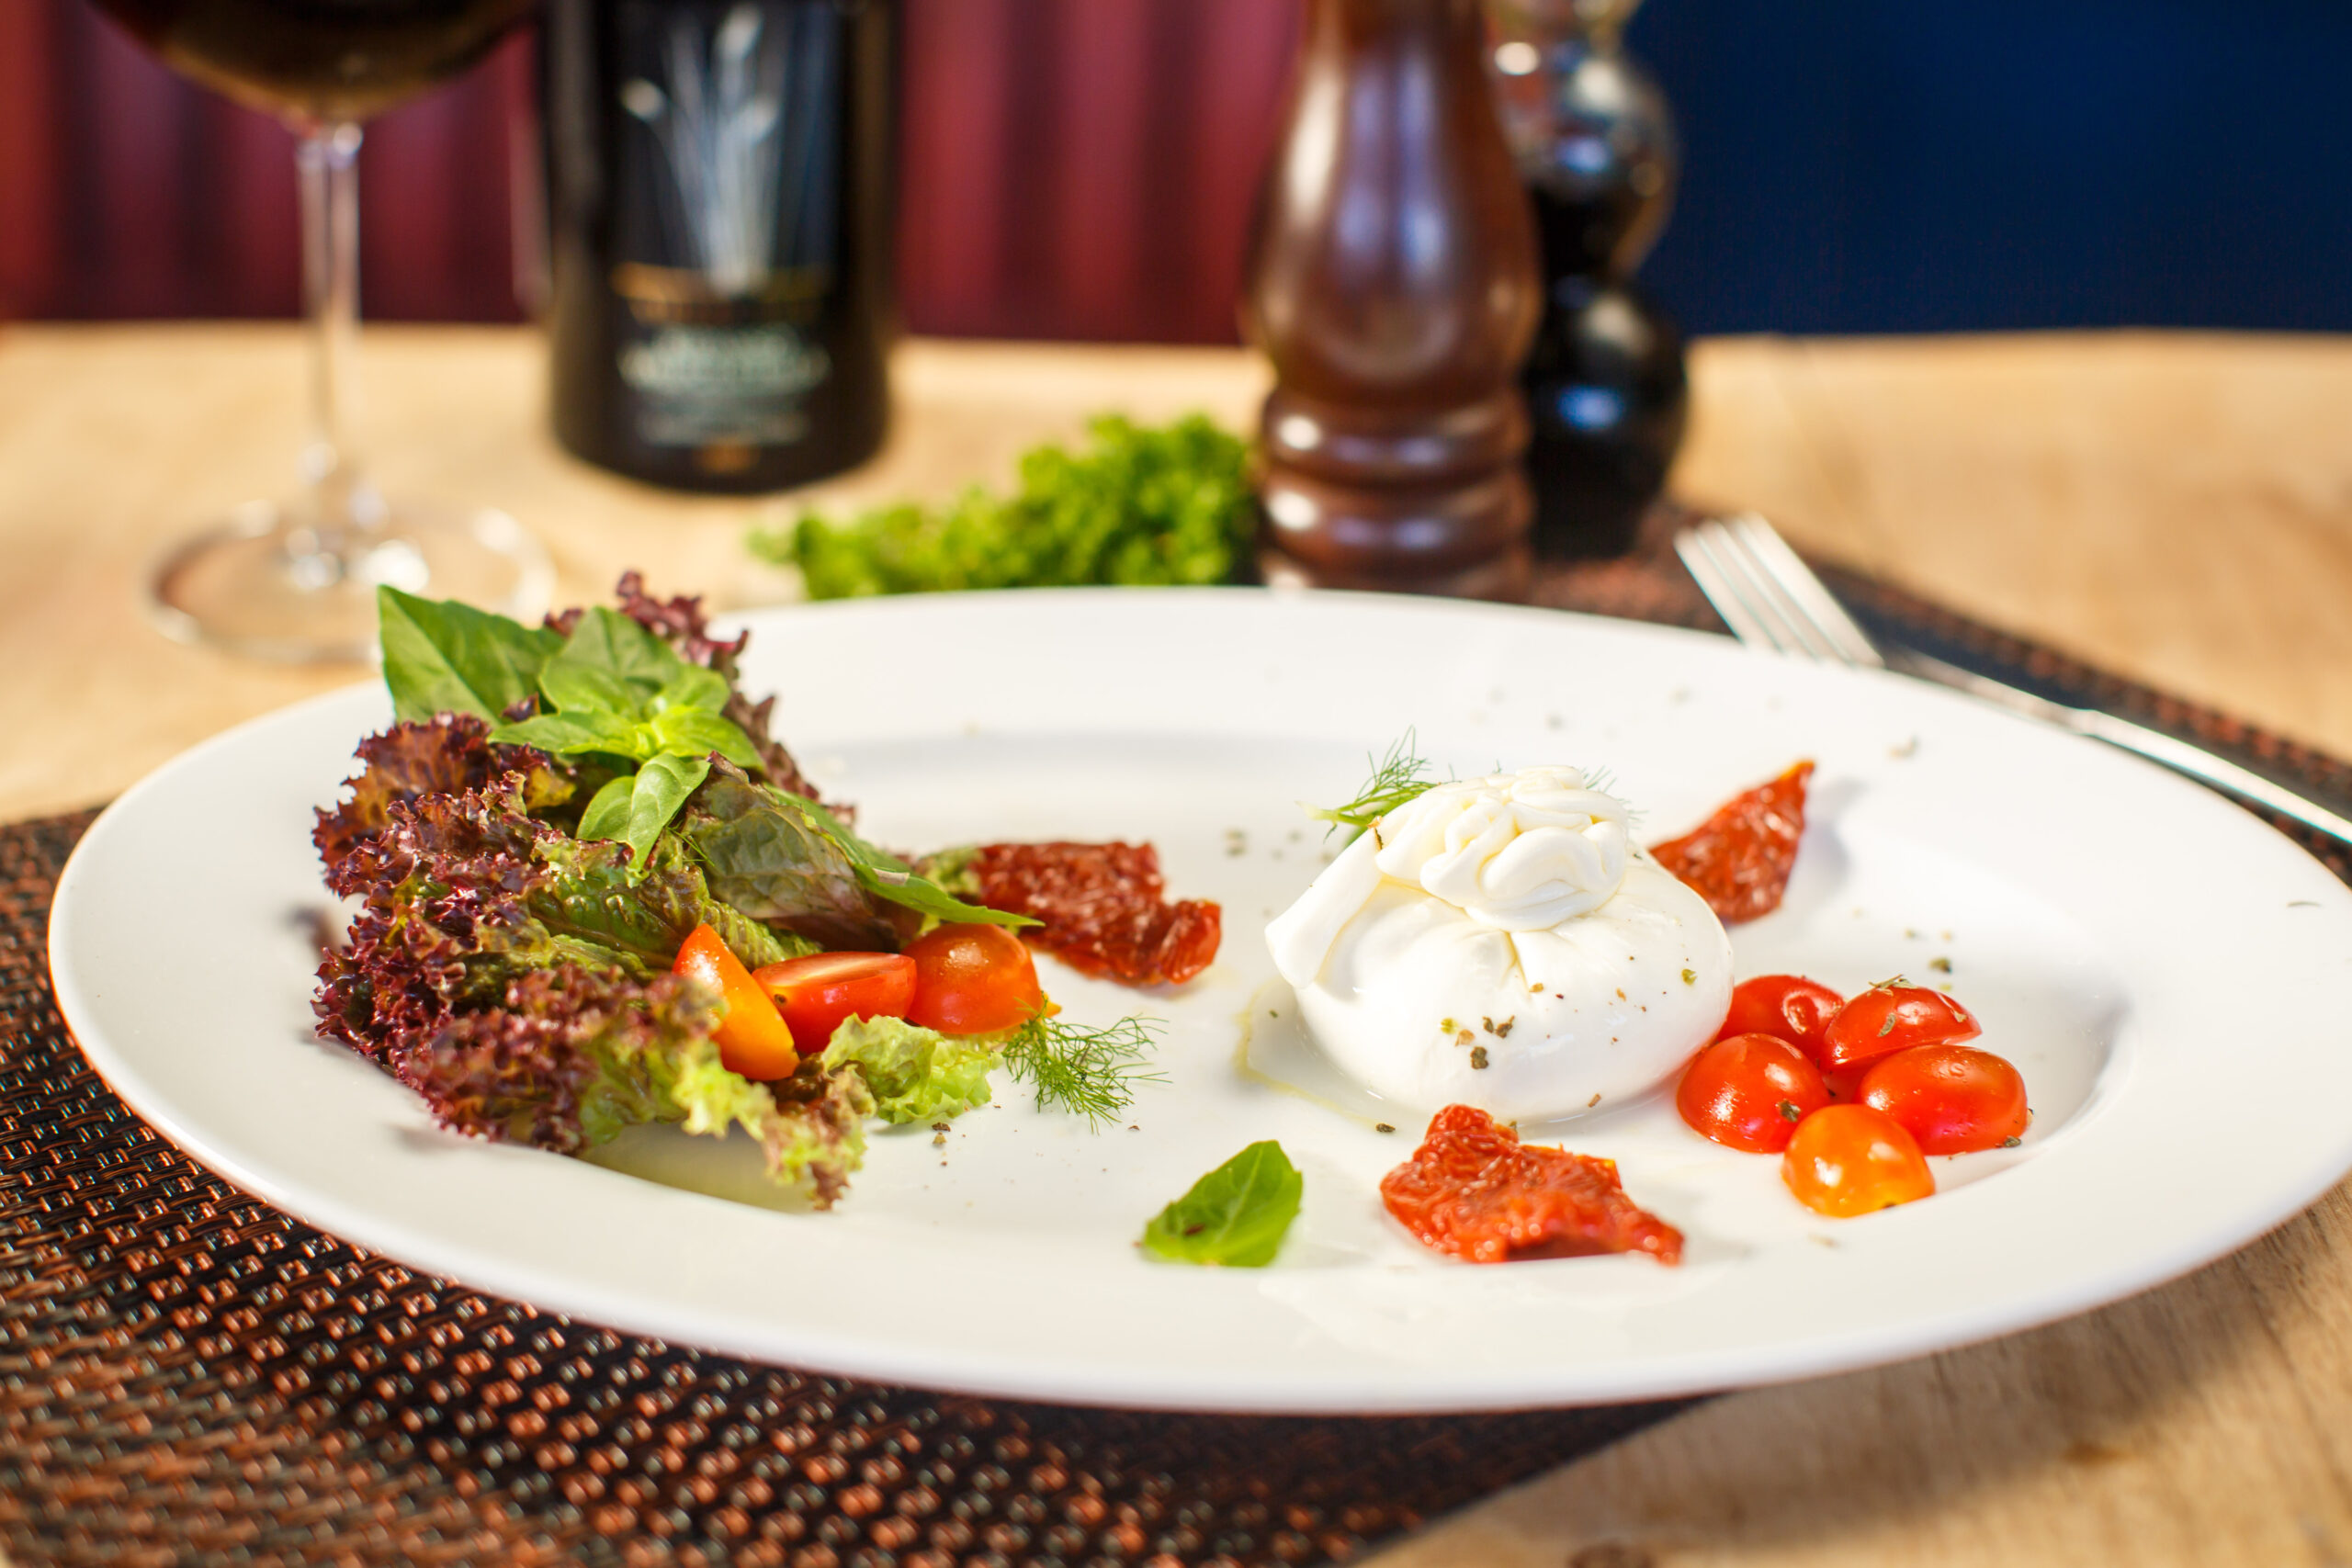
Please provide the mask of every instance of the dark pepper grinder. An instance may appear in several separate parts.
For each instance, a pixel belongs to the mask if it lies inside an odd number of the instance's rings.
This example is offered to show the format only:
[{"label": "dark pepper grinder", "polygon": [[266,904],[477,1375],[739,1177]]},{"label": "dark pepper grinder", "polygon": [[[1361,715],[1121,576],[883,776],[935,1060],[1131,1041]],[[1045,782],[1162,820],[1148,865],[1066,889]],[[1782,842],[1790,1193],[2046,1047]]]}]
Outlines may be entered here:
[{"label": "dark pepper grinder", "polygon": [[1524,592],[1532,504],[1521,462],[1529,425],[1515,376],[1540,310],[1536,250],[1530,211],[1498,120],[1487,64],[1488,39],[1479,0],[1308,0],[1304,46],[1284,126],[1261,188],[1242,304],[1244,331],[1271,358],[1278,379],[1261,421],[1259,487],[1264,520],[1260,564],[1268,580],[1509,598]]},{"label": "dark pepper grinder", "polygon": [[1508,135],[1536,213],[1546,287],[1543,319],[1521,377],[1533,425],[1528,464],[1536,494],[1536,553],[1550,558],[1614,555],[1630,548],[1643,514],[1660,492],[1686,427],[1688,386],[1682,340],[1674,323],[1632,279],[1665,224],[1679,175],[1679,155],[1668,103],[1652,79],[1621,50],[1621,31],[1640,0],[1498,0],[1497,72]]}]

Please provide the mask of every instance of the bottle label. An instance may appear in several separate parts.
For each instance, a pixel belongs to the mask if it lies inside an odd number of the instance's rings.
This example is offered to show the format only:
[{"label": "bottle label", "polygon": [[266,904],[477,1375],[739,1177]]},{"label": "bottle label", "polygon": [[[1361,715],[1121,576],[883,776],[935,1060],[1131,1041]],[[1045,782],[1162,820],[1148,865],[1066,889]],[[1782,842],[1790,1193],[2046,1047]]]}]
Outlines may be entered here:
[{"label": "bottle label", "polygon": [[805,401],[832,368],[810,328],[831,296],[837,271],[837,196],[844,47],[842,10],[830,0],[623,0],[618,12],[621,61],[616,96],[623,124],[613,288],[628,310],[617,369],[633,396],[637,435],[651,446],[693,448],[697,465],[719,474],[752,467],[761,448],[793,444],[809,431]]}]

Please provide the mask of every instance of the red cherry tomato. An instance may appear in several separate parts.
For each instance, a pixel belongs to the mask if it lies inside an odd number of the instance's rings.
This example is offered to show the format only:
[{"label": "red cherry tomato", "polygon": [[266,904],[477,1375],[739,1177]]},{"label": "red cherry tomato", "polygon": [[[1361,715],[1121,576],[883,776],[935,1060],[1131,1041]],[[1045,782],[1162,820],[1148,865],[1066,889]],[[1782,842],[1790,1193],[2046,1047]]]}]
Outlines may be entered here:
[{"label": "red cherry tomato", "polygon": [[1678,1089],[1677,1107],[1686,1122],[1707,1138],[1731,1147],[1757,1153],[1775,1153],[1784,1149],[1801,1119],[1830,1102],[1819,1071],[1796,1046],[1766,1033],[1751,1032],[1716,1041],[1702,1050],[1688,1066]]},{"label": "red cherry tomato", "polygon": [[794,1072],[798,1060],[791,1032],[773,1000],[708,924],[697,927],[681,947],[673,963],[673,973],[705,981],[721,993],[722,1013],[715,1032],[724,1066],[746,1077],[760,1081],[784,1077]]},{"label": "red cherry tomato", "polygon": [[1863,1104],[1833,1104],[1813,1113],[1798,1125],[1782,1156],[1782,1179],[1794,1196],[1810,1210],[1832,1217],[1851,1217],[1932,1195],[1935,1181],[1924,1156],[1912,1135],[1888,1115]]},{"label": "red cherry tomato", "polygon": [[1832,1100],[1838,1102],[1851,1102],[1859,1098],[1861,1085],[1869,1071],[1868,1064],[1846,1069],[1828,1068],[1823,1071],[1824,1081]]},{"label": "red cherry tomato", "polygon": [[1883,984],[1851,998],[1826,1027],[1820,1062],[1825,1068],[1849,1068],[1915,1046],[1954,1043],[1976,1037],[1983,1032],[1974,1018],[1958,1001],[1928,987]]},{"label": "red cherry tomato", "polygon": [[1878,1060],[1861,1081],[1859,1101],[1889,1115],[1913,1135],[1925,1154],[1953,1154],[1991,1148],[2022,1136],[2030,1121],[2026,1088],[2016,1067],[1999,1055],[1955,1043],[1916,1047]]},{"label": "red cherry tomato", "polygon": [[765,965],[752,972],[752,978],[775,998],[798,1050],[805,1055],[821,1053],[837,1027],[848,1018],[904,1017],[912,1002],[919,976],[916,961],[901,953],[831,952],[811,954]]},{"label": "red cherry tomato", "polygon": [[905,955],[916,964],[917,976],[912,1003],[904,1015],[910,1021],[951,1036],[992,1033],[1020,1025],[1043,1009],[1044,998],[1029,952],[1021,940],[1001,927],[971,923],[944,924],[907,947]]},{"label": "red cherry tomato", "polygon": [[1733,992],[1729,1011],[1716,1039],[1753,1032],[1769,1034],[1795,1045],[1817,1064],[1822,1057],[1825,1029],[1844,1005],[1842,997],[1827,987],[1804,977],[1784,975],[1757,976],[1739,984]]}]

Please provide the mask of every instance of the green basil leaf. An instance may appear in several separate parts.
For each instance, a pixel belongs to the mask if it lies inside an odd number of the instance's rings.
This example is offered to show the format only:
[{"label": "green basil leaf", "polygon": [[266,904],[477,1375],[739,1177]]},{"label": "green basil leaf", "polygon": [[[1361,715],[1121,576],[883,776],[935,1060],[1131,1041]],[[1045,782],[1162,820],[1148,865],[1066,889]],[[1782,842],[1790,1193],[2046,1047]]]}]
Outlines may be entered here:
[{"label": "green basil leaf", "polygon": [[635,868],[650,866],[653,843],[691,795],[707,779],[711,767],[707,759],[661,755],[648,761],[635,777],[625,839],[636,852]]},{"label": "green basil leaf", "polygon": [[640,759],[650,751],[634,726],[597,715],[541,714],[515,723],[501,725],[492,731],[492,739],[505,743],[533,746],[560,756],[593,751]]},{"label": "green basil leaf", "polygon": [[912,868],[953,897],[968,901],[978,900],[980,891],[978,877],[973,868],[982,846],[964,845],[935,852],[921,857]]},{"label": "green basil leaf", "polygon": [[539,674],[538,688],[550,705],[573,717],[591,715],[625,724],[639,722],[647,710],[637,689],[609,671],[592,664],[551,660]]},{"label": "green basil leaf", "polygon": [[570,637],[540,671],[540,689],[545,692],[550,671],[560,682],[569,680],[575,670],[593,670],[630,690],[627,708],[633,716],[640,711],[687,666],[675,651],[629,616],[599,605],[583,614]]},{"label": "green basil leaf", "polygon": [[626,773],[616,776],[600,788],[582,813],[576,837],[584,840],[624,840],[628,835],[631,803],[635,787],[635,775]]},{"label": "green basil leaf", "polygon": [[715,751],[742,768],[752,769],[762,766],[760,755],[749,736],[737,725],[715,713],[688,709],[677,709],[657,714],[639,728],[654,742],[648,749],[669,754],[705,757]]},{"label": "green basil leaf", "polygon": [[725,707],[729,694],[728,681],[718,671],[703,666],[687,664],[652,697],[650,707],[657,713],[684,709],[716,715]]},{"label": "green basil leaf", "polygon": [[542,668],[564,643],[561,635],[547,628],[534,628],[455,601],[428,601],[384,585],[379,588],[379,635],[385,680],[400,720],[422,722],[441,712],[468,712],[495,724],[506,709],[532,693]]},{"label": "green basil leaf", "polygon": [[1198,1180],[1185,1195],[1169,1205],[1145,1227],[1140,1245],[1150,1254],[1174,1262],[1259,1268],[1272,1261],[1302,1203],[1303,1178],[1276,1142],[1269,1140],[1253,1144]]},{"label": "green basil leaf", "polygon": [[941,922],[983,923],[1019,928],[1041,923],[1030,917],[962,902],[899,860],[861,839],[818,803],[780,790],[770,790],[789,809],[796,810],[837,843],[849,860],[862,886],[874,896],[911,909]]}]

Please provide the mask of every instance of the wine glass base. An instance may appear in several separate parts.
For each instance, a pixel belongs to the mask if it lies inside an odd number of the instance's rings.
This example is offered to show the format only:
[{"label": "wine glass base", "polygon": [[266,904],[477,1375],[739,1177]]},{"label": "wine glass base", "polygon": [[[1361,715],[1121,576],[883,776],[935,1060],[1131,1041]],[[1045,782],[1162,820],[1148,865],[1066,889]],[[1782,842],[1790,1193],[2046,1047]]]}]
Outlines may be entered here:
[{"label": "wine glass base", "polygon": [[168,637],[278,662],[365,662],[378,656],[376,592],[382,585],[436,598],[453,598],[532,622],[546,612],[553,588],[552,568],[539,543],[504,513],[397,500],[388,502],[380,525],[347,536],[333,549],[299,519],[295,509],[270,502],[250,502],[200,535],[172,548],[157,564],[148,582],[147,607],[153,623]]}]

